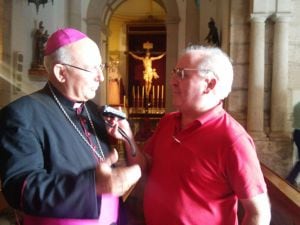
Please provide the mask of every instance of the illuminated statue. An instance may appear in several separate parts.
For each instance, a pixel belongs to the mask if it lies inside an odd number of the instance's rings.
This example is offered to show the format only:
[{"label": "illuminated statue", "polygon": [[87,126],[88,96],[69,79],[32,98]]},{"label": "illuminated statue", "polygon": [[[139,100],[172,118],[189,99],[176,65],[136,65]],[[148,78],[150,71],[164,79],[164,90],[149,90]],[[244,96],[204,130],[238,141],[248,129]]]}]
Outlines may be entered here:
[{"label": "illuminated statue", "polygon": [[126,95],[123,82],[122,75],[120,72],[119,68],[120,60],[118,55],[112,55],[108,58],[110,59],[106,66],[108,78],[108,92],[107,94],[108,104],[118,106],[120,106],[122,103],[124,107],[126,103]]},{"label": "illuminated statue", "polygon": [[161,59],[165,54],[165,53],[155,57],[151,57],[150,54],[151,56],[149,49],[151,49],[153,47],[152,43],[147,42],[142,46],[146,49],[147,49],[145,57],[143,57],[133,54],[135,53],[129,52],[129,54],[135,59],[143,61],[144,70],[143,73],[143,77],[145,81],[145,86],[146,96],[149,97],[149,95],[151,88],[152,83],[152,79],[156,79],[159,78],[158,73],[157,75],[156,69],[152,68],[152,61]]}]

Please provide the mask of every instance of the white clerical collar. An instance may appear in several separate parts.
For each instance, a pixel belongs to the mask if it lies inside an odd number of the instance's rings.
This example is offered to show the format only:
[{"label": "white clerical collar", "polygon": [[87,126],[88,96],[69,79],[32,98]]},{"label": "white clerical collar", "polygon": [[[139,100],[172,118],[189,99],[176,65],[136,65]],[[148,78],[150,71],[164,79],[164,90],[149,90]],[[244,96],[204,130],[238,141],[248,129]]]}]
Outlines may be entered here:
[{"label": "white clerical collar", "polygon": [[73,109],[76,109],[82,106],[83,103],[81,102],[75,102],[73,106]]}]

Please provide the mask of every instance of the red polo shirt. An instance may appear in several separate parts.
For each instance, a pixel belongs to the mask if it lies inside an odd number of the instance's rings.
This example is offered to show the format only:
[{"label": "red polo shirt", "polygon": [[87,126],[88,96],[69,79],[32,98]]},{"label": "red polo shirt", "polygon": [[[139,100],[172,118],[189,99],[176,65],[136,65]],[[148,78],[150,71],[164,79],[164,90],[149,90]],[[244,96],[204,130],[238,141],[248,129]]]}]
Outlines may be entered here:
[{"label": "red polo shirt", "polygon": [[147,225],[164,225],[168,224],[177,225],[182,224],[189,225],[201,224],[224,225],[237,225],[237,198],[248,198],[266,192],[266,187],[252,139],[246,132],[243,127],[224,111],[220,104],[200,117],[184,130],[179,131],[180,116],[178,112],[168,114],[161,120],[154,134],[145,147],[145,151],[152,156],[153,163],[149,175],[145,190],[144,203],[144,210]]}]

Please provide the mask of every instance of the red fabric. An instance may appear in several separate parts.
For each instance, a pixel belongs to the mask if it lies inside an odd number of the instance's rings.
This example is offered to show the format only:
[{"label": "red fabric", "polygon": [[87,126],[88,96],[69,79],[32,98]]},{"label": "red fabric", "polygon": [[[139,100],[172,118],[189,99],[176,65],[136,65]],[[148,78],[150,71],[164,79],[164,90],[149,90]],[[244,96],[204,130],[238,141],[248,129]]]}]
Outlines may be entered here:
[{"label": "red fabric", "polygon": [[145,191],[144,206],[145,216],[147,225],[183,224],[187,225],[202,224],[227,225],[234,225],[238,223],[237,216],[237,198],[248,198],[267,191],[253,142],[245,131],[233,118],[222,109],[222,104],[199,118],[185,130],[178,131],[180,113],[172,113],[165,116],[160,122],[154,135],[145,146],[145,151],[153,157],[153,166],[150,171]]}]

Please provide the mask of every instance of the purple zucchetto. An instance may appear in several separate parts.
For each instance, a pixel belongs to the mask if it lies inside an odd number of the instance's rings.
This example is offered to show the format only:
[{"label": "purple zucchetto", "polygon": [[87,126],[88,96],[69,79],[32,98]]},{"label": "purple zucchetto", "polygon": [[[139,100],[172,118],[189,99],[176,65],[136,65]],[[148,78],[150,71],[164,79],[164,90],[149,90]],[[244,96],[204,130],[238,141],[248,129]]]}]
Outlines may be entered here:
[{"label": "purple zucchetto", "polygon": [[50,54],[52,53],[61,47],[72,43],[87,37],[87,35],[73,28],[63,28],[65,29],[60,29],[55,32],[51,35],[47,41],[44,54],[45,56]]}]

